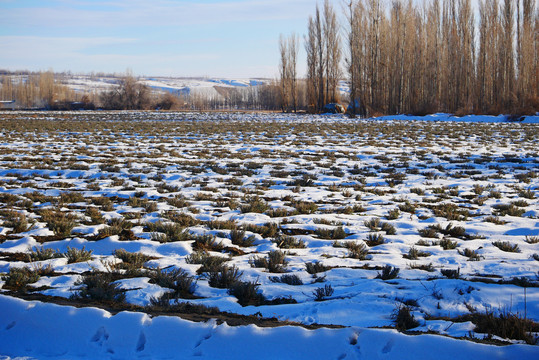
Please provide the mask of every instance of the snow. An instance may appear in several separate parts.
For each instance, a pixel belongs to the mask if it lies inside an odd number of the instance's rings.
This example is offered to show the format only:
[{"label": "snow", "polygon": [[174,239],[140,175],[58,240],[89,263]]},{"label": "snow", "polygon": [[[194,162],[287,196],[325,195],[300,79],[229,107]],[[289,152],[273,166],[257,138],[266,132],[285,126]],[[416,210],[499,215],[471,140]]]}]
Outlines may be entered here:
[{"label": "snow", "polygon": [[[0,218],[0,253],[26,253],[39,246],[64,253],[68,247],[92,251],[91,261],[69,264],[64,257],[29,264],[0,257],[0,273],[15,267],[51,265],[56,274],[42,277],[29,288],[42,294],[70,299],[83,272],[108,270],[109,264],[122,262],[112,255],[119,248],[156,257],[145,264],[147,269],[182,268],[196,278],[195,298],[186,301],[237,314],[277,318],[303,324],[339,325],[344,328],[308,330],[297,326],[262,328],[252,325],[234,327],[215,321],[197,323],[170,316],[155,316],[126,311],[115,314],[94,308],[77,308],[12,298],[0,289],[0,359],[27,357],[34,359],[234,358],[395,359],[489,359],[538,358],[539,347],[520,344],[518,340],[504,339],[514,345],[499,347],[458,339],[470,335],[483,340],[471,322],[450,321],[474,308],[479,312],[508,310],[539,322],[539,287],[522,288],[509,282],[519,276],[537,283],[539,263],[531,257],[539,252],[539,243],[526,243],[527,237],[539,236],[539,189],[537,143],[538,115],[513,124],[504,117],[471,116],[460,118],[440,113],[425,117],[399,116],[370,119],[350,119],[343,116],[298,116],[287,114],[185,114],[169,112],[84,112],[42,113],[9,112],[20,125],[37,117],[51,123],[22,131],[6,120],[0,151],[0,195],[16,195],[20,201],[33,192],[51,197],[74,191],[88,199],[106,195],[113,205],[99,208],[104,218],[131,221],[134,240],[126,240],[117,235],[94,238],[105,225],[86,224],[86,202],[64,203],[59,210],[76,214],[78,223],[68,237],[44,239],[54,234],[38,213],[54,204],[33,199],[33,209],[11,204],[31,221],[28,230],[17,234]],[[306,248],[286,249],[287,275],[297,275],[305,284],[296,286],[272,281],[276,274],[251,266],[251,259],[279,249],[273,239],[247,230],[257,240],[235,257],[226,252],[210,252],[240,269],[243,281],[256,281],[267,300],[290,296],[297,304],[242,306],[227,290],[210,287],[206,276],[197,274],[200,265],[186,263],[193,250],[193,240],[161,243],[144,226],[164,219],[169,209],[188,215],[201,222],[186,229],[193,235],[212,235],[225,246],[233,247],[229,230],[209,228],[207,221],[230,221],[246,226],[273,223],[305,243]],[[117,280],[129,304],[144,306],[170,290],[142,276]],[[272,210],[295,211],[295,201],[314,202],[319,206],[313,213],[274,217],[268,213],[243,212],[226,202],[232,198],[243,206],[255,195],[264,198]],[[321,230],[334,230],[341,226],[346,236],[338,242],[366,244],[369,234],[382,234],[386,243],[370,247],[365,261],[348,257],[349,250],[316,233]],[[413,304],[410,309],[420,325],[412,331],[436,333],[411,336],[381,327],[393,327],[392,312],[404,302]],[[464,227],[469,237],[437,234],[435,238],[422,238],[418,232],[430,225]],[[517,201],[523,215],[498,215],[501,224],[485,221],[496,213],[496,206]],[[469,213],[465,218],[449,218],[434,211],[441,204],[452,204]],[[369,230],[365,223],[375,218],[395,226],[395,234]],[[398,278],[384,281],[376,277],[385,264],[400,268]],[[315,261],[331,268],[314,276],[305,271],[305,264]],[[313,291],[330,284],[335,292],[322,301],[315,301]],[[71,129],[55,129],[55,116],[74,117]],[[495,241],[508,241],[519,246],[519,253],[504,252],[494,245]],[[413,214],[404,210],[391,220],[388,212],[407,203],[417,206]],[[412,246],[430,255],[413,261],[404,257]],[[189,204],[179,209],[165,200],[181,194]],[[471,261],[459,253],[466,249],[477,251],[481,261]],[[441,269],[460,270],[460,279],[442,277]],[[434,242],[447,238],[458,247],[445,250]],[[401,183],[389,184],[390,174],[406,173]],[[306,174],[314,180],[296,188]],[[147,212],[144,201],[155,202],[156,207]],[[72,169],[83,159],[87,169]],[[138,204],[130,206],[127,199],[139,197]],[[432,273],[416,268],[432,264]],[[520,196],[523,190],[533,193],[531,199]],[[215,165],[228,171],[220,175]]]},{"label": "snow", "polygon": [[[355,327],[309,330],[297,327],[260,328],[253,325],[233,327],[213,321],[197,323],[174,317],[160,316],[152,318],[143,313],[123,312],[114,315],[104,310],[89,308],[76,308],[36,302],[28,302],[0,295],[0,307],[4,315],[0,319],[0,359],[13,359],[22,354],[29,359],[153,359],[247,359],[251,358],[268,359],[422,359],[435,358],[440,360],[467,359],[531,359],[539,356],[539,347],[523,345],[497,347],[433,335],[409,336],[401,334],[394,330],[370,329]],[[431,323],[430,329],[441,328],[447,324]],[[461,324],[457,331],[463,333],[467,324]],[[50,329],[51,322],[55,324],[54,329]]]}]

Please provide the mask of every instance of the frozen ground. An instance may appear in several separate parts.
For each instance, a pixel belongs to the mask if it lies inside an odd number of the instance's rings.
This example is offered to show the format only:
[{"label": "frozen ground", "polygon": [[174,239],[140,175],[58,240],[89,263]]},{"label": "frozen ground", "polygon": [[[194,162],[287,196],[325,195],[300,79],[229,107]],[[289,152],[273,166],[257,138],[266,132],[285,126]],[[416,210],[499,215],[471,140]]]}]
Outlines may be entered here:
[{"label": "frozen ground", "polygon": [[[537,117],[527,117],[523,122],[507,123],[503,117],[454,118],[443,114],[417,119],[352,120],[340,117],[243,114],[193,114],[117,112],[37,113],[12,112],[0,114],[2,123],[0,149],[0,272],[4,273],[0,301],[0,355],[39,358],[253,358],[311,358],[328,359],[395,358],[531,358],[539,355],[539,347],[525,344],[518,336],[502,336],[480,327],[480,314],[528,319],[528,344],[537,336],[539,316],[539,237]],[[186,303],[202,305],[220,321],[192,322],[174,307]],[[406,309],[418,322],[405,327],[410,331],[430,335],[410,336],[395,331],[397,310]],[[277,318],[286,326],[263,328],[254,325],[256,318]],[[221,324],[223,313],[245,315],[238,327]],[[101,293],[91,291],[90,277],[103,278]],[[463,337],[514,345],[503,347],[473,343]],[[227,285],[218,281],[235,270],[237,277]],[[325,328],[318,325],[337,325],[341,328]],[[182,348],[172,339],[182,338]]]}]

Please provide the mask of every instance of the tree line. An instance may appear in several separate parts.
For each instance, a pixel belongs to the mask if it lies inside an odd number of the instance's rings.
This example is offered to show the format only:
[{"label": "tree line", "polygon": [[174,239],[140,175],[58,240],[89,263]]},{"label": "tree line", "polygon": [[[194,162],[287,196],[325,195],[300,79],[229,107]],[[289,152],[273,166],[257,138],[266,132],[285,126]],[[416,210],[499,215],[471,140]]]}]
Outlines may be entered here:
[{"label": "tree line", "polygon": [[[308,110],[319,113],[325,104],[339,101],[338,82],[343,76],[340,69],[344,67],[350,87],[350,98],[341,100],[349,103],[348,112],[365,116],[381,114],[424,114],[438,112],[465,114],[536,113],[539,109],[539,11],[534,0],[479,0],[478,9],[473,9],[471,0],[426,0],[419,4],[410,0],[350,0],[345,3],[341,24],[337,20],[337,13],[329,1],[325,0],[321,10],[317,4],[314,16],[310,16],[304,45],[307,56],[306,99]],[[291,89],[282,84],[290,81],[281,73],[281,86],[284,100]],[[281,64],[290,60],[291,56],[281,50]]]},{"label": "tree line", "polygon": [[141,82],[130,73],[121,76],[103,75],[98,76],[114,78],[114,84],[109,90],[101,91],[76,92],[67,85],[67,81],[71,78],[72,74],[47,72],[25,72],[11,73],[3,70],[0,74],[0,100],[16,100],[16,108],[25,109],[70,110],[81,109],[134,110],[270,110],[278,111],[282,108],[281,93],[278,83],[274,82],[255,86],[243,87],[230,87],[216,86],[210,91],[174,92],[154,90]]}]

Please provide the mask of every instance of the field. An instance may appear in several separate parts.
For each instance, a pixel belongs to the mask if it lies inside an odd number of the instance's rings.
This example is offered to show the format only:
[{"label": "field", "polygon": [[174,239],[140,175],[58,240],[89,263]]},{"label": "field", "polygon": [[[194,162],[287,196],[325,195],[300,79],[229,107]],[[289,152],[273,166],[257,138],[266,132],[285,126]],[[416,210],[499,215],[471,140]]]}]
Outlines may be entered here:
[{"label": "field", "polygon": [[[437,358],[509,358],[538,356],[539,312],[539,125],[532,123],[506,123],[497,118],[468,118],[466,122],[425,120],[359,120],[336,116],[298,116],[279,114],[95,112],[54,113],[0,112],[0,287],[0,359],[22,356],[33,358],[242,358],[429,358],[437,354]],[[180,348],[173,340],[182,337]]]}]

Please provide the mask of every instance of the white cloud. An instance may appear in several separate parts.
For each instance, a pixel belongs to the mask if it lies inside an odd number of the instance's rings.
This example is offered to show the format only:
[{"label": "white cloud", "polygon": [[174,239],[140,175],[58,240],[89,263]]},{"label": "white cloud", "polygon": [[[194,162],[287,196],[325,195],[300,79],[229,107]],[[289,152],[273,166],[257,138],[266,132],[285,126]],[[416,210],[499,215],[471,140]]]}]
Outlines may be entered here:
[{"label": "white cloud", "polygon": [[[0,14],[0,23],[13,26],[37,26],[62,28],[75,26],[82,27],[98,26],[107,28],[111,27],[134,26],[167,26],[192,25],[214,23],[232,23],[251,21],[262,21],[304,19],[312,10],[314,5],[312,0],[297,0],[293,1],[279,0],[234,1],[218,2],[192,2],[163,0],[145,1],[133,0],[131,1],[83,2],[64,1],[65,6],[30,8],[5,9]],[[93,4],[93,9],[80,8],[85,4]]]}]

